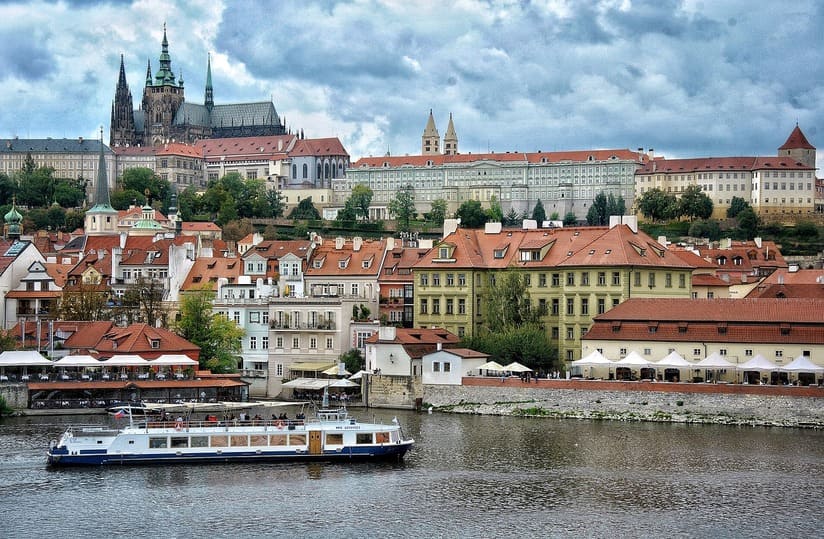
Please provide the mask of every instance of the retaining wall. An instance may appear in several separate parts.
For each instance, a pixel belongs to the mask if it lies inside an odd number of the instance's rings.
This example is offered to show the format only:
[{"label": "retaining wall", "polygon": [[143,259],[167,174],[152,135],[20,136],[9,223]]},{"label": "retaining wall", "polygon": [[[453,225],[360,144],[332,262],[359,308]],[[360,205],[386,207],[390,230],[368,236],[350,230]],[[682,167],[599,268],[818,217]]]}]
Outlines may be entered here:
[{"label": "retaining wall", "polygon": [[3,384],[0,388],[0,394],[5,400],[8,407],[19,410],[27,408],[28,404],[28,390],[26,384]]}]

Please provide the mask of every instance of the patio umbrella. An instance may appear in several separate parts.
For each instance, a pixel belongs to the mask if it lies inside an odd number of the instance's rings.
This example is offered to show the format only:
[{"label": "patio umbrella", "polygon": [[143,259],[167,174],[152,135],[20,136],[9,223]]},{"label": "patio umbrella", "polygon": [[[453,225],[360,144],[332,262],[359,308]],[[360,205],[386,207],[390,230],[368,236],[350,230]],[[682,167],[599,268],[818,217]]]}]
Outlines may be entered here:
[{"label": "patio umbrella", "polygon": [[337,364],[325,370],[321,371],[323,374],[335,376],[341,375],[342,376],[347,376],[352,374],[344,368],[339,367]]}]

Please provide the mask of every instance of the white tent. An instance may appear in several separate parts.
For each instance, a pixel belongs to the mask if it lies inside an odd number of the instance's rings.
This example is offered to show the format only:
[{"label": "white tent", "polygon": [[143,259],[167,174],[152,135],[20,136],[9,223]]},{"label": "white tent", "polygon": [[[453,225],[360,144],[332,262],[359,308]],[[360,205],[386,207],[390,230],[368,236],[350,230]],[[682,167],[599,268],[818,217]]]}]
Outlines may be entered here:
[{"label": "white tent", "polygon": [[814,364],[807,356],[801,355],[788,364],[781,368],[780,370],[787,372],[801,372],[820,373],[824,372],[824,367]]},{"label": "white tent", "polygon": [[728,361],[716,352],[715,352],[693,365],[694,369],[707,369],[711,370],[716,369],[732,369],[736,368],[736,365]]},{"label": "white tent", "polygon": [[104,363],[89,355],[68,355],[54,362],[54,366],[61,367],[100,367],[104,366]]},{"label": "white tent", "polygon": [[45,358],[40,354],[32,349],[27,351],[5,351],[0,354],[0,366],[5,367],[32,366],[52,366],[53,362]]},{"label": "white tent", "polygon": [[595,350],[583,358],[571,362],[570,364],[577,367],[594,366],[607,366],[615,364],[597,350]]},{"label": "white tent", "polygon": [[494,361],[490,361],[483,364],[478,367],[479,370],[481,370],[501,372],[506,371],[504,367],[498,363]]},{"label": "white tent", "polygon": [[775,371],[779,370],[778,366],[768,360],[762,355],[759,354],[748,361],[737,366],[738,369],[742,371]]},{"label": "white tent", "polygon": [[369,371],[363,370],[361,370],[349,377],[349,380],[360,380],[363,376],[365,374],[369,374]]},{"label": "white tent", "polygon": [[343,379],[299,378],[283,383],[282,387],[297,389],[318,390],[326,387],[335,388],[359,387],[358,383]]},{"label": "white tent", "polygon": [[153,360],[149,360],[150,365],[188,366],[197,366],[199,362],[190,358],[190,357],[183,354],[164,354]]},{"label": "white tent", "polygon": [[667,368],[689,368],[693,367],[693,364],[687,361],[679,354],[675,350],[662,359],[654,363],[655,366]]},{"label": "white tent", "polygon": [[334,388],[344,388],[359,387],[361,384],[345,379],[338,379],[330,382],[327,387]]},{"label": "white tent", "polygon": [[533,370],[517,362],[513,362],[503,367],[505,371],[514,372],[532,372]]},{"label": "white tent", "polygon": [[351,373],[341,366],[335,365],[321,372],[323,374],[335,376],[347,376],[351,374]]},{"label": "white tent", "polygon": [[122,355],[116,355],[102,362],[102,366],[109,367],[138,366],[147,366],[148,362],[139,355],[127,354]]},{"label": "white tent", "polygon": [[631,351],[626,357],[614,363],[616,367],[642,367],[655,366],[651,362],[647,360],[635,351]]}]

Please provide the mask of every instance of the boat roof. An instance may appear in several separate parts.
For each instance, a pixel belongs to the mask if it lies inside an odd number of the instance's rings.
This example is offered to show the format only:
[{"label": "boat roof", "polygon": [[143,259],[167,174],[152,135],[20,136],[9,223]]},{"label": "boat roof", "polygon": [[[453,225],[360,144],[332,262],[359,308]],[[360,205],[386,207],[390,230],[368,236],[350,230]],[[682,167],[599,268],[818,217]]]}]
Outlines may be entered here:
[{"label": "boat roof", "polygon": [[245,409],[261,407],[272,407],[301,406],[309,403],[301,401],[250,401],[248,402],[228,402],[206,403],[195,402],[175,403],[170,404],[162,403],[145,403],[144,408],[148,410],[165,411],[194,411],[201,410],[205,411],[220,408],[227,410],[238,409]]}]

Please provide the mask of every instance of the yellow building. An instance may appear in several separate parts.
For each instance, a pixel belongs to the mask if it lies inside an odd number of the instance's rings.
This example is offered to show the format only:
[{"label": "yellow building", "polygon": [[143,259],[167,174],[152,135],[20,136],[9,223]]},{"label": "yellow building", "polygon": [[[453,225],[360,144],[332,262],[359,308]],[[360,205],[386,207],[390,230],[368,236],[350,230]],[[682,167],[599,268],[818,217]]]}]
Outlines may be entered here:
[{"label": "yellow building", "polygon": [[491,280],[502,272],[512,268],[525,271],[532,308],[544,313],[542,318],[553,343],[557,344],[560,358],[565,361],[579,359],[581,337],[591,326],[593,317],[608,310],[629,298],[690,298],[693,267],[635,228],[633,219],[627,224],[615,224],[610,227],[580,227],[555,229],[503,230],[499,224],[488,224],[485,230],[459,229],[448,235],[414,266],[415,323],[417,327],[442,327],[460,336],[476,334],[484,323],[483,302]]}]

